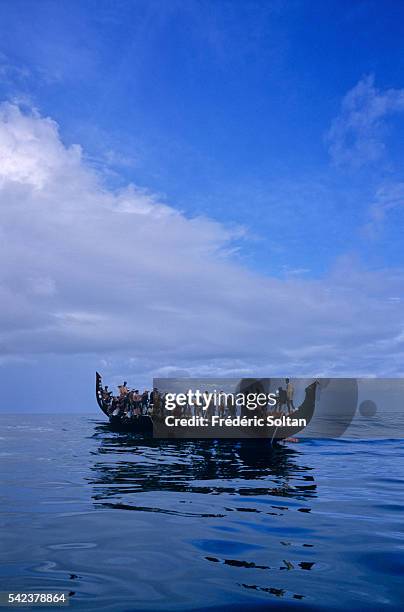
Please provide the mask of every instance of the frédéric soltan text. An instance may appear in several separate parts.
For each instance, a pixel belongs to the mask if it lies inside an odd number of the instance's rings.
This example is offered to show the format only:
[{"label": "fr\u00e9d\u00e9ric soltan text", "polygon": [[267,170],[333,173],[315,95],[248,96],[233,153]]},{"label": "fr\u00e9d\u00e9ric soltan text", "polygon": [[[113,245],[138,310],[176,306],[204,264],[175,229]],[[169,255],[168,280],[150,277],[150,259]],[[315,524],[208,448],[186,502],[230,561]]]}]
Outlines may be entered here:
[{"label": "fr\u00e9d\u00e9ric soltan text", "polygon": [[185,417],[176,417],[172,415],[165,416],[165,425],[169,427],[206,427],[210,426],[233,427],[306,427],[307,423],[305,418],[296,418],[286,415],[277,416],[271,415],[264,417],[260,417],[256,415],[249,417],[244,416],[228,417],[219,417],[217,414],[210,417],[197,416]]}]

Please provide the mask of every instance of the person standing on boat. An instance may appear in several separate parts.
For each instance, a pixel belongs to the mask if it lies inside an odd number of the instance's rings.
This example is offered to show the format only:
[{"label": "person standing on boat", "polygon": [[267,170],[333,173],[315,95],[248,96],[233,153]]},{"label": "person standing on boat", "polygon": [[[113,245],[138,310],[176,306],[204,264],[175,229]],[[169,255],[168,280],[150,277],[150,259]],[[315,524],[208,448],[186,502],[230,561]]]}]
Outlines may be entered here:
[{"label": "person standing on boat", "polygon": [[286,401],[289,414],[291,411],[295,411],[295,408],[293,400],[294,394],[294,387],[289,378],[285,378],[286,386]]},{"label": "person standing on boat", "polygon": [[111,393],[108,389],[108,387],[106,384],[105,388],[102,389],[101,394],[102,399],[108,410],[111,405],[112,397],[112,391]]},{"label": "person standing on boat", "polygon": [[118,386],[119,394],[121,398],[127,395],[128,391],[129,391],[127,387],[127,383],[125,380],[123,384]]},{"label": "person standing on boat", "polygon": [[136,389],[133,393],[132,399],[134,408],[134,413],[137,417],[138,416],[142,414],[142,397],[139,393],[139,389]]},{"label": "person standing on boat", "polygon": [[154,388],[154,389],[151,394],[152,398],[151,405],[152,403],[153,409],[152,407],[153,415],[158,417],[162,416],[164,410],[165,402],[165,398],[164,394],[160,394],[157,388]]},{"label": "person standing on boat", "polygon": [[120,411],[122,415],[126,415],[130,417],[131,413],[131,408],[130,401],[131,399],[126,380],[124,383],[118,386],[119,393],[119,397],[118,399],[120,407]]},{"label": "person standing on boat", "polygon": [[277,397],[276,412],[283,413],[283,408],[287,402],[287,391],[280,386],[277,391]]},{"label": "person standing on boat", "polygon": [[142,399],[142,412],[145,413],[146,413],[148,408],[149,402],[149,395],[148,390],[144,390],[141,397]]},{"label": "person standing on boat", "polygon": [[224,418],[226,414],[226,400],[223,391],[220,391],[219,396],[220,397],[219,402],[219,417]]}]

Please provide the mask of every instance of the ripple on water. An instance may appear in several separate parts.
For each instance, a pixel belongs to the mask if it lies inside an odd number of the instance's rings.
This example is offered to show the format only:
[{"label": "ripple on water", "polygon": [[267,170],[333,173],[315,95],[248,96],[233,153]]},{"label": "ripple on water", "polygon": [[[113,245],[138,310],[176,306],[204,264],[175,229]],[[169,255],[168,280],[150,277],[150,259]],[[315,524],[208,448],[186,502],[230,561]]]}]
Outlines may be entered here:
[{"label": "ripple on water", "polygon": [[20,428],[11,424],[2,430],[2,493],[0,577],[3,587],[23,589],[35,588],[71,591],[75,607],[85,610],[184,610],[228,607],[233,611],[275,606],[341,609],[399,609],[402,599],[401,577],[404,571],[401,522],[404,499],[401,452],[397,443],[380,443],[318,441],[274,448],[226,441],[148,441],[110,431],[108,427],[83,418],[36,417],[31,423],[26,415]]},{"label": "ripple on water", "polygon": [[194,547],[207,552],[230,553],[241,553],[250,550],[258,549],[264,547],[256,544],[249,544],[249,543],[232,540],[216,539],[207,539],[205,540],[192,540],[191,543]]}]

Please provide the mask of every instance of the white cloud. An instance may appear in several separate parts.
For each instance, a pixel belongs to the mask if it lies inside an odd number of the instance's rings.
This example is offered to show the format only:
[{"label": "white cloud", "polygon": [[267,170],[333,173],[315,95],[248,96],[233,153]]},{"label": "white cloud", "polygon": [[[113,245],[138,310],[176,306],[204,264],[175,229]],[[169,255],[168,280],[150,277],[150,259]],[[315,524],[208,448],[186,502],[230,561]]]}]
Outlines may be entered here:
[{"label": "white cloud", "polygon": [[373,162],[379,160],[385,152],[384,136],[385,126],[385,118],[391,114],[404,112],[404,89],[388,89],[383,91],[376,88],[374,82],[374,77],[370,75],[360,80],[346,95],[343,100],[340,113],[333,121],[327,136],[330,154],[334,162],[338,165],[351,165],[357,168],[368,162]]},{"label": "white cloud", "polygon": [[76,172],[80,170],[81,154],[81,148],[76,145],[66,149],[58,138],[58,129],[56,123],[49,119],[40,118],[39,114],[35,111],[30,115],[24,115],[16,105],[5,103],[0,107],[0,121],[1,125],[0,138],[1,163],[0,168],[0,187],[15,183],[41,190],[55,183],[59,178],[63,180],[69,172]]},{"label": "white cloud", "polygon": [[404,182],[394,182],[382,186],[377,191],[373,202],[369,210],[369,218],[363,229],[365,237],[374,238],[379,237],[383,229],[387,216],[394,211],[400,209],[404,209]]},{"label": "white cloud", "polygon": [[319,282],[292,275],[284,280],[253,274],[231,258],[232,241],[240,234],[208,218],[188,218],[153,195],[132,185],[117,193],[107,188],[100,177],[84,163],[80,146],[66,147],[61,141],[56,123],[35,111],[24,114],[16,105],[4,104],[0,110],[0,304],[0,351],[2,358],[49,354],[97,354],[104,363],[117,364],[148,373],[174,371],[226,375],[247,372],[261,374],[284,372],[307,374],[334,373],[402,373],[404,315],[400,303],[389,298],[402,296],[403,272],[372,273],[357,267],[349,258],[339,262],[330,277]]}]

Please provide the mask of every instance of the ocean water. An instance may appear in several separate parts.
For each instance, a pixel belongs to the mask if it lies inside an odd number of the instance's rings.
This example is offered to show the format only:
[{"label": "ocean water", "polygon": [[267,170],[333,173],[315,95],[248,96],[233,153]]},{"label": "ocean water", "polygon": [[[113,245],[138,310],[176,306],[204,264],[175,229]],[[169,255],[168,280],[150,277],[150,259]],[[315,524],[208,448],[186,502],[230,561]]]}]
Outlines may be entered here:
[{"label": "ocean water", "polygon": [[312,440],[271,448],[265,443],[248,446],[230,441],[154,441],[112,432],[104,422],[88,416],[19,415],[1,417],[0,442],[0,590],[70,591],[72,609],[99,610],[265,610],[269,609],[324,610],[400,610],[404,601],[404,449],[402,440]]}]

